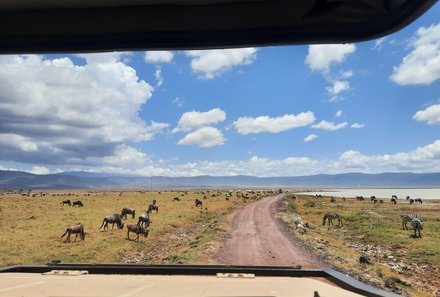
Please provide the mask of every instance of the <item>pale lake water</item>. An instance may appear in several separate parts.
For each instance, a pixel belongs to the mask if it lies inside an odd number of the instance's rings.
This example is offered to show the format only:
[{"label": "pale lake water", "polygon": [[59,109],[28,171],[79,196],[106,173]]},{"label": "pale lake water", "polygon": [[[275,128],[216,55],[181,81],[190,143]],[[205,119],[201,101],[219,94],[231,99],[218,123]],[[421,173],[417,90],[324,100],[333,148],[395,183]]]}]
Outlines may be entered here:
[{"label": "pale lake water", "polygon": [[396,195],[398,198],[405,199],[408,195],[412,198],[433,199],[440,199],[440,188],[431,189],[425,188],[421,188],[401,189],[403,188],[396,189],[374,188],[366,189],[364,188],[354,189],[326,189],[321,191],[307,192],[296,192],[299,194],[315,195],[318,194],[325,196],[344,197],[349,198],[353,198],[357,196],[363,196],[364,198],[368,198],[372,196],[376,196],[376,198],[391,198],[392,195]]}]

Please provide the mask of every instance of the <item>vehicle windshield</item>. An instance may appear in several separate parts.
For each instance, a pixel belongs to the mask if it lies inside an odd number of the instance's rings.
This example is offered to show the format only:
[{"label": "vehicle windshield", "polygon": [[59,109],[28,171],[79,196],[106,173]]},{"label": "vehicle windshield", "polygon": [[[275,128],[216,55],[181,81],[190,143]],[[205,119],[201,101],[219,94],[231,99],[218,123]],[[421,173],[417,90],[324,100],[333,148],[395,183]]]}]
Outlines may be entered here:
[{"label": "vehicle windshield", "polygon": [[417,296],[436,296],[440,286],[440,5],[436,6],[400,32],[379,39],[353,44],[315,45],[204,50],[125,52],[82,54],[7,55],[0,57],[0,266],[47,263],[56,260],[68,263],[211,264],[292,266],[300,268],[333,268],[371,285],[402,294]]}]

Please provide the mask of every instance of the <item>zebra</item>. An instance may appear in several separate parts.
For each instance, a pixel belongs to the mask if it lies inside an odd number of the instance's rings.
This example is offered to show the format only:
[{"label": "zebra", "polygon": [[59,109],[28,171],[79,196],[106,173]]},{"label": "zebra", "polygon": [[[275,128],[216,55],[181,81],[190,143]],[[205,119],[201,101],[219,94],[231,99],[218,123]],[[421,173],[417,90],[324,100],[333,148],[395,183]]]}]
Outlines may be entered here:
[{"label": "zebra", "polygon": [[391,203],[396,204],[397,204],[397,198],[393,198],[396,196],[393,196],[390,201]]},{"label": "zebra", "polygon": [[407,224],[408,222],[412,222],[415,219],[421,220],[417,214],[404,214],[400,216],[402,220],[402,227],[403,231],[404,229],[408,230]]},{"label": "zebra", "polygon": [[[413,228],[414,232],[414,238],[418,238],[416,237],[422,238],[421,234],[421,230],[423,230],[423,222],[418,218],[413,218],[411,224]],[[417,235],[418,232],[418,237]]]},{"label": "zebra", "polygon": [[416,203],[419,202],[421,205],[423,203],[421,198],[417,198],[413,201]]},{"label": "zebra", "polygon": [[338,226],[343,226],[342,219],[341,215],[337,213],[326,213],[323,218],[323,225],[325,225],[327,219],[328,223],[328,225],[333,225],[332,219],[336,219],[338,220]]}]

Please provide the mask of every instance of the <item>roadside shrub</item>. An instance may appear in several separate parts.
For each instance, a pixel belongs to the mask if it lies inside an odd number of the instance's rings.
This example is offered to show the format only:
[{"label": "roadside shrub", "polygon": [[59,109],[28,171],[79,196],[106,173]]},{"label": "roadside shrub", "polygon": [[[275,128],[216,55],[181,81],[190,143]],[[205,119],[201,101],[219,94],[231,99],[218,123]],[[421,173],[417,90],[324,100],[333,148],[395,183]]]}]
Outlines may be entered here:
[{"label": "roadside shrub", "polygon": [[307,201],[304,203],[304,206],[309,207],[315,207],[316,203],[313,201],[309,201],[311,200]]}]

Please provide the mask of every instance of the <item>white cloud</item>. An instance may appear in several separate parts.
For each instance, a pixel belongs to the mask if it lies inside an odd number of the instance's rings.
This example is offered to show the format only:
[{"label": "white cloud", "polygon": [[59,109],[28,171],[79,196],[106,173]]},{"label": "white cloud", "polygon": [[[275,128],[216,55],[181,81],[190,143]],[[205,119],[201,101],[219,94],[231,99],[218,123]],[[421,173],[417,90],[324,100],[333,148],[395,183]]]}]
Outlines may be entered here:
[{"label": "white cloud", "polygon": [[164,80],[163,76],[162,75],[161,69],[160,67],[156,67],[155,73],[156,83],[157,81],[156,86],[159,87],[163,84]]},{"label": "white cloud", "polygon": [[206,112],[195,111],[187,112],[183,113],[178,123],[178,126],[172,131],[173,133],[181,131],[186,132],[190,131],[194,129],[216,123],[223,122],[226,118],[226,113],[222,110],[218,108],[214,108]]},{"label": "white cloud", "polygon": [[419,28],[415,34],[409,45],[414,48],[411,53],[404,57],[400,65],[394,68],[393,73],[390,78],[396,83],[400,85],[414,85],[419,84],[428,85],[440,78],[440,24],[435,24],[427,28],[423,27]]},{"label": "white cloud", "polygon": [[220,130],[216,128],[212,127],[203,127],[193,132],[189,133],[183,138],[177,144],[188,145],[195,145],[207,148],[222,145],[224,144],[226,140]]},{"label": "white cloud", "polygon": [[366,126],[363,124],[357,123],[353,123],[351,126],[351,128],[362,128]]},{"label": "white cloud", "polygon": [[374,46],[370,49],[374,50],[381,51],[383,42],[388,38],[386,37],[381,37],[383,38],[376,39],[374,43]]},{"label": "white cloud", "polygon": [[139,79],[134,69],[121,61],[124,57],[125,53],[109,53],[101,55],[95,54],[79,55],[87,61],[83,66],[76,65],[68,58],[45,59],[40,56],[3,56],[0,60],[0,141],[1,160],[40,164],[68,164],[85,162],[91,157],[99,157],[112,156],[120,145],[127,141],[147,141],[168,125],[163,123],[146,124],[138,115],[140,108],[152,95],[153,88],[146,82]]},{"label": "white cloud", "polygon": [[318,137],[318,136],[314,134],[311,134],[309,135],[304,138],[304,142],[308,142],[312,141]]},{"label": "white cloud", "polygon": [[49,168],[42,166],[34,166],[30,171],[31,173],[44,175],[45,174],[49,174],[50,172]]},{"label": "white cloud", "polygon": [[352,70],[349,70],[342,72],[341,77],[344,78],[349,78],[353,77],[354,74]]},{"label": "white cloud", "polygon": [[186,51],[186,55],[192,58],[191,63],[191,67],[194,73],[195,73],[204,79],[212,79],[237,66],[242,65],[252,64],[256,58],[257,49],[253,48],[241,48],[239,49],[231,49],[209,50],[198,50]]},{"label": "white cloud", "polygon": [[343,113],[343,111],[342,110],[338,110],[335,114],[335,117],[341,117]]},{"label": "white cloud", "polygon": [[328,94],[332,96],[337,95],[342,92],[350,89],[350,85],[348,81],[334,80],[336,81],[332,81],[332,84],[334,84],[330,87],[326,87]]},{"label": "white cloud", "polygon": [[145,54],[144,58],[145,62],[150,63],[168,63],[172,62],[174,55],[172,52],[168,51],[147,51]]},{"label": "white cloud", "polygon": [[423,110],[417,111],[415,115],[413,117],[414,120],[421,122],[426,122],[430,125],[433,125],[440,124],[440,104],[436,104],[430,106]]},{"label": "white cloud", "polygon": [[339,124],[335,124],[335,123],[323,120],[324,121],[319,122],[318,124],[312,125],[312,128],[325,130],[330,131],[334,131],[345,128],[348,124],[345,122]]},{"label": "white cloud", "polygon": [[313,112],[309,111],[307,112],[303,112],[296,115],[291,114],[287,114],[279,117],[272,118],[268,116],[262,116],[254,118],[250,117],[241,117],[234,122],[233,125],[237,132],[241,134],[261,133],[262,132],[276,133],[292,129],[309,125],[315,121],[315,118]]},{"label": "white cloud", "polygon": [[184,103],[184,99],[179,97],[175,97],[172,101],[172,104],[174,104],[178,106],[179,108],[183,107]]},{"label": "white cloud", "polygon": [[345,60],[347,56],[355,52],[356,48],[355,44],[334,44],[330,45],[310,45],[308,49],[308,54],[306,58],[305,62],[311,70],[320,72],[327,73],[332,65],[338,64]]}]

